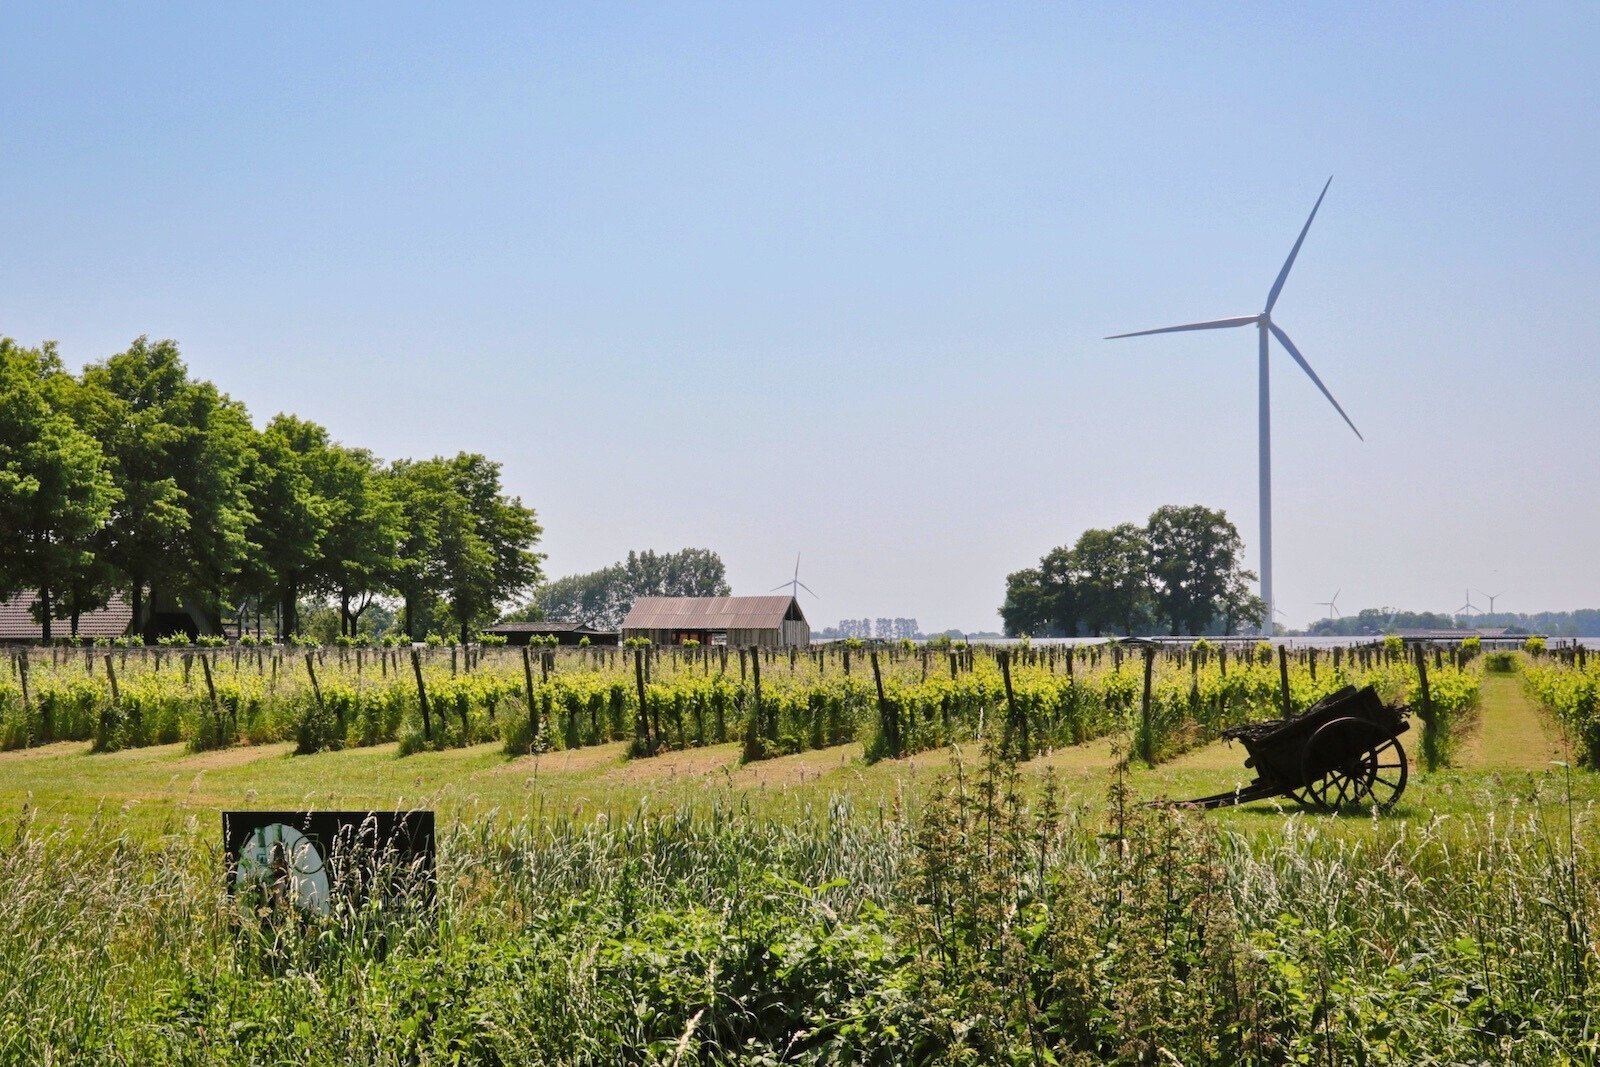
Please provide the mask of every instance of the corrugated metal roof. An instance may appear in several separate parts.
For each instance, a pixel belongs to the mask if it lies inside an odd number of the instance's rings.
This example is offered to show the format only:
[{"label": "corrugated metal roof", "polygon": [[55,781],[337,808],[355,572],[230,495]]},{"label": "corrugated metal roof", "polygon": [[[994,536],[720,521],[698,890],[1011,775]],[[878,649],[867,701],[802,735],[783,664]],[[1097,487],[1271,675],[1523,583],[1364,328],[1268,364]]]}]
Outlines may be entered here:
[{"label": "corrugated metal roof", "polygon": [[[37,599],[35,593],[23,593],[0,602],[0,641],[39,640],[42,635],[42,628],[33,618],[31,610]],[[132,608],[119,596],[113,596],[105,610],[80,615],[78,631],[79,637],[116,637],[125,633],[132,619]],[[52,625],[52,635],[57,637],[70,635],[70,620],[55,620]]]},{"label": "corrugated metal roof", "polygon": [[673,630],[778,629],[792,607],[797,616],[804,619],[798,605],[791,596],[746,596],[742,597],[646,597],[637,599],[622,625],[623,629]]}]

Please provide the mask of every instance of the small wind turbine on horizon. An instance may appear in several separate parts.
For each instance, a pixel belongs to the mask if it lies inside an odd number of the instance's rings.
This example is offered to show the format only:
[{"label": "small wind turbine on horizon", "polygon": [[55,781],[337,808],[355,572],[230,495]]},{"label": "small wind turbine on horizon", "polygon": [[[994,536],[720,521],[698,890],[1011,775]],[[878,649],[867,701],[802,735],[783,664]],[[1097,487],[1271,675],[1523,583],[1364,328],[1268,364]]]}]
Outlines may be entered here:
[{"label": "small wind turbine on horizon", "polygon": [[1488,594],[1480,589],[1480,595],[1485,596],[1489,603],[1488,614],[1492,616],[1495,614],[1495,603],[1498,597],[1504,594],[1502,593],[1496,594]]},{"label": "small wind turbine on horizon", "polygon": [[820,599],[816,593],[798,579],[800,559],[801,554],[797,553],[794,575],[790,582],[782,583],[770,591],[775,592],[787,588],[791,589],[791,595],[798,599],[798,591],[802,589]]},{"label": "small wind turbine on horizon", "polygon": [[1470,600],[1470,589],[1466,589],[1466,600],[1463,606],[1459,607],[1454,614],[1459,617],[1464,614],[1470,620],[1472,612],[1479,610]]},{"label": "small wind turbine on horizon", "polygon": [[1337,607],[1337,599],[1340,591],[1336,591],[1329,602],[1317,602],[1317,605],[1325,607],[1329,609],[1329,617],[1336,619],[1341,617]]},{"label": "small wind turbine on horizon", "polygon": [[1365,440],[1348,416],[1288,336],[1270,317],[1308,231],[1331,182],[1331,176],[1325,185],[1268,294],[1263,311],[1259,315],[1241,316],[1112,335],[1107,340],[1167,333],[1221,329],[1253,325],[1258,329],[1259,486],[1261,545],[1260,589],[1269,621],[1275,616],[1272,577],[1269,336],[1276,338],[1332,405],[1359,439]]}]

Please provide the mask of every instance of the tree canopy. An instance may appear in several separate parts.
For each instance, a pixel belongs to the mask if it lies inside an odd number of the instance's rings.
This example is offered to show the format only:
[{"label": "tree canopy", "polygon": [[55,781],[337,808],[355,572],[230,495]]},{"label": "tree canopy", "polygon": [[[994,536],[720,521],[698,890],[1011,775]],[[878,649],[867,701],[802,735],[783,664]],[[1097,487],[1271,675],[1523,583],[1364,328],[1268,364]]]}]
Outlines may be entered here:
[{"label": "tree canopy", "polygon": [[1001,614],[1007,634],[1049,636],[1124,634],[1233,632],[1241,626],[1259,622],[1265,607],[1248,589],[1256,576],[1240,566],[1241,538],[1224,513],[1197,506],[1166,506],[1153,513],[1143,527],[1126,522],[1108,530],[1085,530],[1073,545],[1050,549],[1035,566],[1009,574]]},{"label": "tree canopy", "polygon": [[104,606],[115,592],[126,596],[134,611],[134,629],[154,637],[158,612],[180,604],[216,630],[224,614],[274,606],[282,634],[297,631],[299,604],[308,595],[337,599],[340,632],[354,634],[359,617],[378,596],[403,598],[409,629],[416,637],[447,621],[464,639],[542,579],[536,514],[502,489],[499,463],[474,453],[384,464],[368,451],[343,445],[315,423],[284,412],[257,431],[244,407],[209,382],[192,378],[174,342],[140,337],[126,350],[71,375],[50,344],[32,350],[0,337],[0,596],[33,590],[47,638],[51,622]]}]

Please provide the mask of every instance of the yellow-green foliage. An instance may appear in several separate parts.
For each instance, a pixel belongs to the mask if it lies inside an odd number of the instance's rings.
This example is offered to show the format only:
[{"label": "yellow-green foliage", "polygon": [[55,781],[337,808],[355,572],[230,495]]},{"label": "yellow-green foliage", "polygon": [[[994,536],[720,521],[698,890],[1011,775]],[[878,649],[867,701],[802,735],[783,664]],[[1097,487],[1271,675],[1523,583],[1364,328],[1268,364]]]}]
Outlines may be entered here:
[{"label": "yellow-green foliage", "polygon": [[[636,754],[742,740],[747,759],[860,742],[871,759],[990,739],[1026,756],[1112,734],[1129,735],[1131,751],[1156,763],[1214,739],[1228,726],[1284,714],[1277,654],[1228,654],[1210,647],[1158,654],[1152,666],[1149,715],[1143,713],[1144,662],[1140,653],[1033,648],[1011,651],[1012,708],[997,655],[986,649],[928,651],[893,648],[877,653],[882,703],[870,656],[844,651],[741,654],[720,649],[566,650],[524,657],[522,649],[419,650],[429,714],[424,718],[410,650],[94,651],[87,660],[42,649],[30,652],[30,701],[24,710],[16,659],[0,676],[0,746],[18,747],[65,739],[92,740],[100,751],[181,741],[196,749],[293,740],[301,753],[399,741],[403,753],[501,739],[510,754],[632,739]],[[1313,678],[1310,659],[1293,656],[1288,665],[1289,705],[1295,713],[1342,685],[1375,683],[1388,701],[1417,705],[1417,679],[1410,659],[1373,652],[1366,669],[1348,655],[1337,672],[1324,655]],[[1477,698],[1477,668],[1431,670],[1437,762],[1443,760]],[[216,701],[205,683],[202,656],[208,657]],[[115,700],[106,666],[109,657],[119,681]],[[646,675],[645,707],[639,708],[639,674]]]},{"label": "yellow-green foliage", "polygon": [[1593,768],[1600,767],[1600,658],[1589,658],[1581,669],[1575,662],[1539,657],[1527,661],[1523,666],[1523,679],[1529,693],[1557,717],[1573,739],[1581,764]]}]

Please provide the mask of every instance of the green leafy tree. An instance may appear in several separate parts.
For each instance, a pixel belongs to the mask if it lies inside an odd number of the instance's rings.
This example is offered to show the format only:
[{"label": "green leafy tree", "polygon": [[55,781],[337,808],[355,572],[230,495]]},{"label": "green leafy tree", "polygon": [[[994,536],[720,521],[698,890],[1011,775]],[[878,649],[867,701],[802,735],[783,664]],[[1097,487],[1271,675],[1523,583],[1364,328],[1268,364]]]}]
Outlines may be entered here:
[{"label": "green leafy tree", "polygon": [[[52,622],[64,605],[70,610],[103,590],[104,568],[97,565],[93,545],[118,496],[100,445],[76,425],[71,412],[74,386],[51,344],[35,349],[23,348],[8,338],[0,338],[0,597],[31,589],[39,594],[35,609],[45,640],[52,638]],[[56,599],[65,592],[66,606]]]},{"label": "green leafy tree", "polygon": [[1265,621],[1266,609],[1265,601],[1252,591],[1252,585],[1257,579],[1257,575],[1249,570],[1235,569],[1228,579],[1227,586],[1218,606],[1221,631],[1224,635],[1234,635],[1244,626],[1258,627]]},{"label": "green leafy tree", "polygon": [[1131,523],[1122,523],[1109,530],[1087,529],[1075,543],[1069,555],[1070,578],[1080,605],[1084,624],[1093,636],[1100,637],[1108,629],[1131,635],[1149,597],[1149,546],[1144,530]]},{"label": "green leafy tree", "polygon": [[1004,630],[1007,636],[1044,635],[1050,630],[1052,609],[1038,568],[1027,568],[1007,575],[1005,600],[1000,609]]},{"label": "green leafy tree", "polygon": [[1201,634],[1226,601],[1237,572],[1243,544],[1237,530],[1222,511],[1198,506],[1166,506],[1156,509],[1145,526],[1149,545],[1149,573],[1157,615],[1169,625],[1169,634]]},{"label": "green leafy tree", "polygon": [[339,601],[340,635],[356,636],[362,616],[375,602],[374,597],[384,590],[397,565],[397,552],[402,533],[402,510],[391,493],[392,483],[381,476],[380,466],[369,451],[334,445],[325,450],[314,479],[329,509],[328,526],[323,539],[323,560],[319,576],[321,584]]},{"label": "green leafy tree", "polygon": [[461,640],[494,619],[501,605],[523,593],[542,578],[542,556],[532,550],[542,533],[534,512],[500,490],[499,465],[480,455],[463,453],[453,458],[400,463],[391,468],[391,489],[404,519],[393,584],[406,603],[406,631],[415,637],[425,609],[432,615],[441,606],[455,623]]},{"label": "green leafy tree", "polygon": [[246,586],[274,598],[279,606],[280,633],[285,636],[300,632],[299,605],[302,595],[313,586],[326,557],[324,541],[332,521],[332,508],[318,485],[329,447],[327,431],[320,426],[282,413],[272,419],[256,439],[246,479],[249,504],[254,518],[247,532],[252,549],[243,571]]},{"label": "green leafy tree", "polygon": [[245,533],[252,519],[243,478],[255,435],[244,408],[207,382],[192,381],[173,341],[150,342],[142,336],[125,351],[84,369],[81,422],[103,447],[119,494],[105,528],[105,559],[116,568],[134,610],[135,626],[148,632],[147,599],[162,589],[195,605],[218,627],[223,591],[235,578],[250,546]]},{"label": "green leafy tree", "polygon": [[449,483],[441,461],[397,460],[383,474],[384,492],[395,504],[400,514],[400,534],[388,583],[401,598],[403,607],[402,631],[413,641],[427,633],[439,601],[438,591],[443,583],[442,562],[439,549],[439,523],[449,492]]}]

